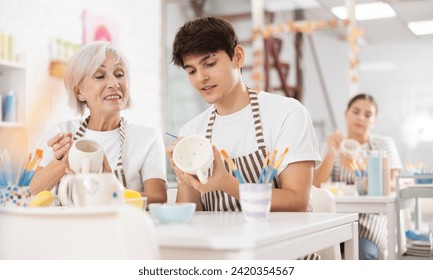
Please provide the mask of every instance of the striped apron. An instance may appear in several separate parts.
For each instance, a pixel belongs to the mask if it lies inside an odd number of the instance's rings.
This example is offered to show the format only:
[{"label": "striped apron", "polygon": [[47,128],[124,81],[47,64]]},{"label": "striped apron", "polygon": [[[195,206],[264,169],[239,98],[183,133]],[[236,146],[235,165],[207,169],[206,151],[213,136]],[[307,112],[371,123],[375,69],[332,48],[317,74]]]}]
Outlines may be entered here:
[{"label": "striped apron", "polygon": [[[123,166],[122,155],[122,149],[124,141],[125,135],[124,123],[123,118],[121,118],[120,123],[120,146],[119,155],[117,163],[116,170],[113,172],[125,188],[127,188],[126,178]],[[86,131],[88,127],[88,124],[90,117],[89,115],[81,124],[79,128],[76,132],[73,138],[73,142],[74,141],[83,137],[84,137]]]},{"label": "striped apron", "polygon": [[[263,130],[260,117],[259,105],[256,91],[249,91],[249,95],[253,116],[255,131],[255,136],[258,149],[254,152],[247,155],[232,159],[235,164],[247,183],[253,183],[257,182],[266,156],[266,145],[264,139]],[[222,191],[218,190],[205,193],[201,196],[204,207],[204,211],[223,211],[236,212],[241,211],[241,206],[239,200]],[[209,119],[205,137],[211,141],[213,128],[216,116],[216,109],[214,108]],[[280,188],[277,179],[276,175],[271,183],[274,188]],[[224,161],[225,166],[229,173],[234,174],[229,165]]]},{"label": "striped apron", "polygon": [[[359,219],[358,223],[359,227],[359,237],[367,239],[375,243],[378,247],[381,254],[383,257],[385,254],[387,242],[387,220],[385,215],[373,213],[359,213]],[[332,174],[332,182],[344,182],[348,184],[354,184],[355,180],[355,176],[354,172],[343,167],[339,163],[334,166]],[[374,150],[369,137],[367,141],[367,146],[361,147],[365,150]]]},{"label": "striped apron", "polygon": [[[253,119],[255,130],[255,136],[258,149],[254,152],[241,157],[233,158],[232,159],[235,164],[247,183],[256,183],[258,180],[262,166],[266,157],[266,145],[264,139],[263,128],[261,122],[258,99],[258,95],[256,92],[249,90],[249,95],[251,107],[253,115]],[[220,190],[217,190],[201,194],[201,199],[204,207],[204,211],[222,211],[237,212],[242,211],[239,200]],[[216,110],[214,106],[207,127],[205,137],[211,141],[213,128],[216,116]],[[305,260],[316,260],[321,258],[315,253],[314,253],[301,258]],[[275,176],[272,182],[272,188],[280,188],[277,178],[279,176]],[[229,173],[235,176],[229,165],[224,161],[225,166]]]}]

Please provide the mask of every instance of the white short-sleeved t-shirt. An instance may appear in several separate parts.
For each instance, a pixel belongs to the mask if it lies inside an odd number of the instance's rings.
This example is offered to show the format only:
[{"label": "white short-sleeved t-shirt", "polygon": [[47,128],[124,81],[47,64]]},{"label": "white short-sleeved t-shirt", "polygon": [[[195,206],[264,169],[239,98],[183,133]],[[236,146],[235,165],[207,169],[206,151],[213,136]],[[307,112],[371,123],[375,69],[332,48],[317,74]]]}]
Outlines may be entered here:
[{"label": "white short-sleeved t-shirt", "polygon": [[[278,174],[287,167],[288,164],[300,161],[315,161],[318,165],[320,162],[319,150],[313,126],[306,108],[299,102],[295,99],[281,96],[264,92],[259,92],[258,99],[261,119],[266,147],[270,150],[276,149],[280,155],[286,146],[290,149],[278,170]],[[258,149],[255,135],[255,130],[251,105],[249,105],[239,111],[232,114],[223,116],[216,114],[211,141],[219,150],[225,149],[232,158],[243,156],[252,153]],[[185,136],[195,134],[205,135],[207,126],[213,107],[211,107],[190,121],[180,129],[179,136]]]},{"label": "white short-sleeved t-shirt", "polygon": [[[124,142],[122,150],[122,157],[126,178],[128,188],[139,191],[143,191],[143,182],[148,179],[157,178],[166,181],[166,172],[165,149],[161,134],[154,129],[130,123],[124,120],[125,134]],[[87,128],[84,138],[93,140],[101,144],[103,149],[112,170],[116,169],[120,148],[120,128],[110,131],[95,131]],[[44,151],[40,166],[44,167],[55,158],[51,148],[47,146],[47,141],[56,134],[70,132],[74,135],[80,126],[82,121],[83,120],[71,120],[59,123],[53,126],[44,136],[38,147]]]}]

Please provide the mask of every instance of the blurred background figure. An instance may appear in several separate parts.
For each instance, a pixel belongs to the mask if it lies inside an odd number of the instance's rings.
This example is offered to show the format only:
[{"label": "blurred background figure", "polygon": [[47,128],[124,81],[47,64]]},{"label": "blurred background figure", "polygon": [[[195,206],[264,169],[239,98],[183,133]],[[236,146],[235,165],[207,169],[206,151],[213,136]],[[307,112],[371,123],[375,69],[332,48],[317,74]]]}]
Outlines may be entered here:
[{"label": "blurred background figure", "polygon": [[[360,93],[349,100],[345,114],[345,118],[347,125],[347,136],[338,130],[329,136],[321,151],[322,159],[322,164],[316,169],[313,182],[315,186],[320,187],[322,183],[327,181],[336,182],[344,182],[348,184],[355,184],[355,174],[353,166],[354,161],[359,163],[365,170],[365,155],[369,152],[374,150],[378,151],[389,159],[389,163],[391,178],[390,183],[392,188],[394,188],[395,177],[400,171],[402,167],[399,155],[394,142],[390,137],[371,135],[370,130],[375,124],[378,111],[378,107],[373,97],[370,94]],[[387,239],[386,217],[378,214],[360,214],[359,221],[359,232],[360,236],[359,247],[359,259],[377,259],[383,255]],[[353,139],[360,143],[360,151],[359,155],[356,159],[349,153],[340,152],[341,145],[344,139]]]}]

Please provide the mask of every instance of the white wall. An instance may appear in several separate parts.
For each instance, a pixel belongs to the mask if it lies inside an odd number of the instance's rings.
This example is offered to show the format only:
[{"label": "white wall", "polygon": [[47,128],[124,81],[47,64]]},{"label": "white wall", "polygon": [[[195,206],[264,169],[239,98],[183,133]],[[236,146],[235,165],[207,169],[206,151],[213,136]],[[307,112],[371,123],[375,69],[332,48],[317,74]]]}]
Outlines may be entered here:
[{"label": "white wall", "polygon": [[118,24],[119,47],[129,62],[131,79],[131,97],[133,101],[133,107],[123,113],[129,120],[162,130],[163,121],[161,76],[162,70],[161,31],[161,0],[138,1],[130,0],[117,1],[113,0],[94,0],[90,1],[80,0],[0,0],[0,29],[8,30],[14,34],[18,44],[25,48],[26,55],[27,75],[27,103],[28,129],[31,146],[38,137],[40,132],[56,122],[78,116],[68,108],[66,100],[66,92],[60,79],[49,77],[48,72],[50,59],[49,54],[49,47],[50,39],[54,37],[81,44],[83,27],[82,15],[84,8],[113,20]]},{"label": "white wall", "polygon": [[[398,42],[391,45],[368,45],[361,47],[360,58],[361,64],[359,72],[359,91],[373,94],[378,104],[378,114],[376,124],[371,133],[390,136],[394,139],[404,164],[424,162],[425,169],[429,172],[433,165],[433,81],[432,77],[433,69],[433,38],[409,42]],[[339,130],[346,131],[344,112],[349,97],[347,55],[346,43],[330,36],[325,36],[319,32],[313,36],[318,52],[321,68],[331,100]],[[329,117],[324,109],[322,89],[318,85],[318,78],[313,76],[317,68],[312,63],[311,55],[307,54],[305,71],[306,75],[306,95],[305,104],[314,120],[326,119],[328,131],[331,132]],[[415,116],[421,112],[425,117],[426,124],[422,124],[423,120]]]},{"label": "white wall", "polygon": [[[419,39],[413,42],[402,42],[397,44],[366,47],[362,49],[361,59],[366,62],[388,62],[396,68],[384,71],[361,72],[360,86],[363,90],[371,92],[377,97],[379,105],[378,122],[375,129],[380,132],[393,137],[405,162],[425,162],[426,168],[429,172],[433,165],[433,63],[433,39],[431,35],[425,39]],[[430,126],[423,125],[422,120],[415,118],[419,114],[424,114],[430,121]]]}]

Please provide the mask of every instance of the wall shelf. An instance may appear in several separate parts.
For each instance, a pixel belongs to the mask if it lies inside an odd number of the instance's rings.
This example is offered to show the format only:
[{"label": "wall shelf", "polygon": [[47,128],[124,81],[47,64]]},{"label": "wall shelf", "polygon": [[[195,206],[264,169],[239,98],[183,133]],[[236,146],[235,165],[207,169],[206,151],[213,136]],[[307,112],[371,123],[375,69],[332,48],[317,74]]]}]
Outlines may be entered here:
[{"label": "wall shelf", "polygon": [[0,61],[0,71],[2,67],[5,68],[12,68],[25,70],[26,68],[26,66],[24,64],[12,62],[1,60]]},{"label": "wall shelf", "polygon": [[25,124],[20,122],[0,122],[0,128],[25,128]]},{"label": "wall shelf", "polygon": [[[6,149],[10,152],[11,156],[16,161],[11,164],[20,164],[21,160],[24,159],[27,154],[28,139],[26,125],[26,88],[27,78],[26,80],[27,69],[25,65],[18,63],[4,61],[0,61],[0,92],[2,100],[2,107],[3,107],[5,95],[11,90],[15,91],[16,99],[16,122],[3,122],[3,116],[0,116],[0,149]],[[4,114],[4,108],[2,110]]]}]

